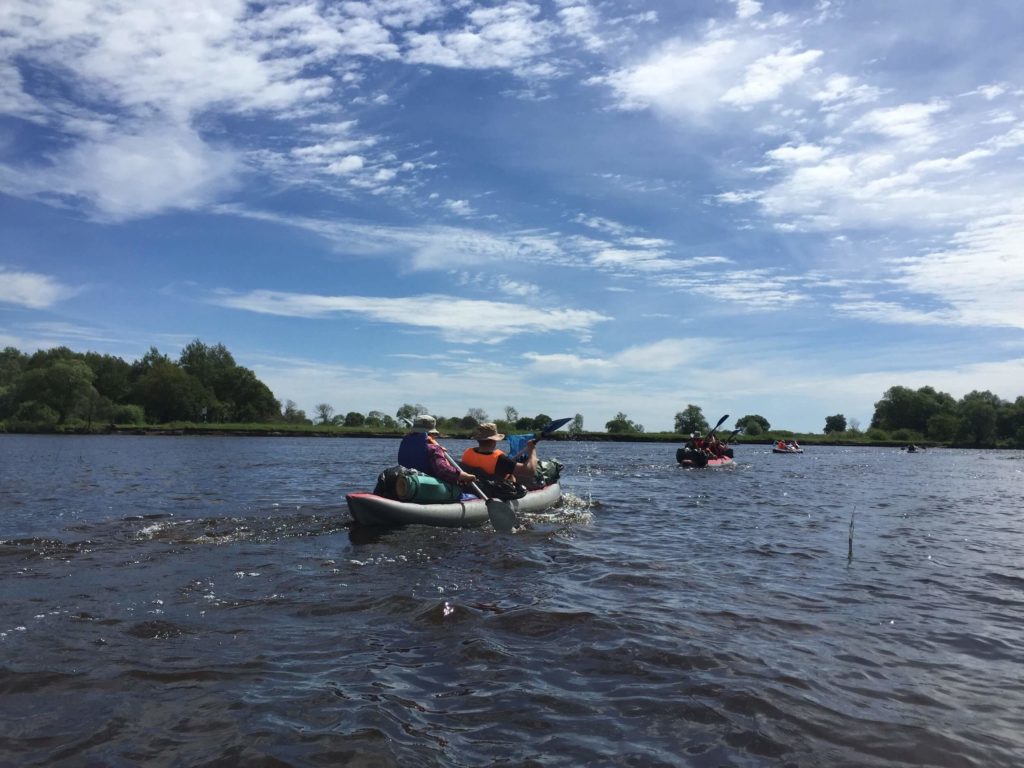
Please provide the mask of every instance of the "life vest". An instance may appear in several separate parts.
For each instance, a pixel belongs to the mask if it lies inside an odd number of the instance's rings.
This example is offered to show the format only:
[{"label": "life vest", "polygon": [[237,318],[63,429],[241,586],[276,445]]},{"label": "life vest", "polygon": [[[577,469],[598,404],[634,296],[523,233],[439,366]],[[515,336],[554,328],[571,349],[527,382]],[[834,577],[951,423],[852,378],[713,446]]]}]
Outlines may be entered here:
[{"label": "life vest", "polygon": [[402,438],[398,451],[398,462],[401,466],[430,474],[432,471],[427,450],[427,445],[430,439],[425,433],[411,433]]},{"label": "life vest", "polygon": [[497,463],[500,456],[504,455],[502,451],[496,450],[490,453],[480,453],[474,448],[467,448],[462,457],[461,463],[467,471],[479,470],[489,477],[497,477]]}]

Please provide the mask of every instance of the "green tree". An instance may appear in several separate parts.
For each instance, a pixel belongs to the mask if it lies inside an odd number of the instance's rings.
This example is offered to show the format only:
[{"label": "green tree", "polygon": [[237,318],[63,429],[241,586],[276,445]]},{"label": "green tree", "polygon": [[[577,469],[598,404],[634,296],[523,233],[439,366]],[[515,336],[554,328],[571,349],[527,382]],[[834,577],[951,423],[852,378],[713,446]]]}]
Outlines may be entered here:
[{"label": "green tree", "polygon": [[505,417],[505,421],[509,423],[510,425],[514,425],[517,420],[519,416],[517,409],[510,405],[504,408]]},{"label": "green tree", "polygon": [[978,446],[994,445],[998,415],[998,408],[1002,403],[998,397],[987,391],[983,392],[973,391],[963,397],[959,403],[959,410],[961,418],[961,431],[957,438]]},{"label": "green tree", "polygon": [[932,415],[927,422],[927,428],[925,433],[930,439],[942,442],[949,442],[954,441],[962,429],[960,417],[953,413],[943,412]]},{"label": "green tree", "polygon": [[0,353],[0,388],[7,387],[12,387],[27,367],[30,358],[12,346],[7,346]]},{"label": "green tree", "polygon": [[528,428],[535,430],[540,430],[549,425],[553,420],[551,417],[543,413],[538,413],[532,420],[532,425]]},{"label": "green tree", "polygon": [[149,423],[164,423],[174,421],[197,421],[201,419],[203,410],[212,398],[211,394],[198,380],[170,361],[155,361],[137,381],[133,390],[133,397],[144,409]]},{"label": "green tree", "polygon": [[486,411],[481,408],[469,408],[467,411],[466,417],[473,420],[477,424],[484,423],[489,421],[489,417]]},{"label": "green tree", "polygon": [[333,406],[326,403],[320,403],[315,406],[315,408],[320,425],[324,425],[330,423],[334,410]]},{"label": "green tree", "polygon": [[416,404],[414,405],[406,403],[401,406],[396,412],[396,416],[400,421],[406,419],[410,422],[414,420],[416,416],[429,413],[429,410],[421,404]]},{"label": "green tree", "polygon": [[690,404],[682,411],[675,414],[675,433],[688,434],[694,432],[705,434],[709,429],[709,425],[702,412],[701,407]]},{"label": "green tree", "polygon": [[74,410],[92,391],[93,372],[84,361],[62,356],[45,358],[42,366],[30,369],[21,376],[18,387],[19,391],[18,400],[22,402],[35,400],[52,408],[58,415],[58,424],[64,423]]},{"label": "green tree", "polygon": [[54,409],[43,403],[33,400],[20,402],[15,412],[13,418],[14,421],[36,426],[52,426],[58,423],[59,415]]},{"label": "green tree", "polygon": [[280,411],[280,403],[266,385],[258,379],[253,371],[243,366],[235,366],[228,369],[223,370],[218,379],[218,390],[212,394],[212,404],[219,404],[223,413],[222,418],[230,421],[247,423],[272,421],[277,419]]},{"label": "green tree", "polygon": [[845,432],[847,425],[846,417],[840,413],[835,415],[826,417],[824,431],[825,434],[829,434],[835,432]]},{"label": "green tree", "polygon": [[354,411],[346,414],[344,424],[347,427],[358,427],[363,426],[365,419],[363,414]]},{"label": "green tree", "polygon": [[573,436],[578,436],[584,432],[584,419],[582,414],[576,413],[568,428],[568,433]]},{"label": "green tree", "polygon": [[644,427],[629,420],[625,413],[619,412],[612,420],[608,421],[605,425],[607,432],[615,434],[623,434],[640,433],[644,432]]},{"label": "green tree", "polygon": [[298,408],[295,402],[291,400],[286,400],[282,410],[281,417],[285,422],[295,424],[305,424],[310,423],[304,411]]},{"label": "green tree", "polygon": [[[743,430],[744,434],[761,434],[770,430],[770,424],[765,417],[758,415],[746,415],[737,420],[735,424],[735,428]],[[756,432],[749,431],[751,423],[756,423],[760,429]]]},{"label": "green tree", "polygon": [[93,352],[86,352],[83,360],[88,364],[94,375],[93,385],[99,394],[107,398],[113,403],[123,403],[130,395],[132,383],[132,366],[122,358],[111,355],[103,355]]},{"label": "green tree", "polygon": [[928,420],[938,412],[955,412],[957,408],[956,401],[948,394],[938,392],[930,386],[923,387],[915,391],[903,386],[894,386],[887,390],[880,401],[875,403],[875,410],[870,426],[890,431],[901,428],[911,429],[921,433],[926,432]]}]

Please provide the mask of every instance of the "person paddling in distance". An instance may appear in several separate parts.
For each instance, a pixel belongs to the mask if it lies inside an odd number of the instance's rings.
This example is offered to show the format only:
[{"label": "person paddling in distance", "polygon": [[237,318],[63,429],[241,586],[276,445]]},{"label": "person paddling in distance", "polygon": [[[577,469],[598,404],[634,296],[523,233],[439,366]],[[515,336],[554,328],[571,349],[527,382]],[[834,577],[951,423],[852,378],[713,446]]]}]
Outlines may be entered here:
[{"label": "person paddling in distance", "polygon": [[477,476],[490,480],[502,480],[510,477],[516,480],[531,481],[535,478],[537,470],[536,439],[532,439],[527,442],[527,452],[524,460],[516,461],[497,448],[497,442],[506,438],[504,434],[499,433],[495,423],[480,423],[474,431],[472,438],[478,442],[477,446],[466,449],[461,458],[463,468],[472,471]]},{"label": "person paddling in distance", "polygon": [[398,463],[402,466],[423,472],[445,482],[464,486],[476,481],[476,476],[463,470],[450,460],[445,450],[436,439],[439,433],[436,427],[436,418],[427,414],[421,414],[415,418],[409,432],[403,437],[398,450]]}]

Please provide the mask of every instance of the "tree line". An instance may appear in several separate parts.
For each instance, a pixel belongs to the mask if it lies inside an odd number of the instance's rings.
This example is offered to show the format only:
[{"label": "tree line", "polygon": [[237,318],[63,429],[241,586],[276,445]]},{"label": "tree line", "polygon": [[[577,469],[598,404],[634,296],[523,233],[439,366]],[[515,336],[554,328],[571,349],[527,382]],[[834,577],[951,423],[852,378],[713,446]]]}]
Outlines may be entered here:
[{"label": "tree line", "polygon": [[92,352],[80,353],[63,346],[28,355],[10,346],[0,352],[0,419],[11,425],[56,426],[81,423],[91,428],[93,424],[133,425],[175,422],[249,423],[284,419],[280,404],[268,387],[250,369],[238,365],[223,344],[209,346],[196,339],[185,347],[176,361],[153,347],[139,360],[130,363],[119,357]]},{"label": "tree line", "polygon": [[[431,412],[421,403],[402,403],[393,416],[378,410],[338,412],[326,402],[317,405],[312,419],[290,399],[282,404],[252,370],[238,364],[223,344],[208,345],[195,338],[174,361],[153,347],[139,360],[128,362],[117,356],[89,352],[79,353],[62,346],[28,355],[11,346],[0,351],[0,423],[11,429],[73,428],[77,426],[186,423],[319,425],[392,431],[404,429],[417,415]],[[1024,396],[1009,402],[988,391],[973,391],[958,400],[929,386],[913,389],[893,385],[876,404],[869,428],[862,432],[858,421],[837,413],[826,417],[823,432],[835,438],[939,443],[978,446],[1024,447]],[[521,415],[511,404],[494,420],[481,408],[469,408],[464,416],[435,415],[439,431],[466,433],[482,422],[495,421],[503,432],[537,431],[553,420],[547,414]],[[710,427],[699,406],[691,404],[674,416],[675,434],[706,433]],[[749,413],[735,420],[734,430],[751,438],[768,434],[773,427],[764,416]],[[625,436],[644,434],[644,427],[620,411],[604,425],[606,433]],[[570,435],[584,435],[583,415],[576,414],[567,430]]]}]

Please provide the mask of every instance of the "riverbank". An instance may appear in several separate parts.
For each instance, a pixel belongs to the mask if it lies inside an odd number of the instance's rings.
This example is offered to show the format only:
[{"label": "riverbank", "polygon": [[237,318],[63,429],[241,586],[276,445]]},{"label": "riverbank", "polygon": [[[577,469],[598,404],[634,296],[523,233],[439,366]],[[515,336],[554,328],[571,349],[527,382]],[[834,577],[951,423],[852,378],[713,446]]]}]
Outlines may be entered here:
[{"label": "riverbank", "polygon": [[[159,425],[67,425],[42,428],[24,424],[0,426],[0,433],[34,434],[196,436],[355,438],[401,438],[406,431],[356,427],[322,426],[279,423],[269,424],[217,424],[172,423]],[[768,446],[780,440],[796,440],[803,446],[854,446],[903,448],[912,443],[919,448],[968,447],[972,448],[997,446],[971,446],[920,440],[892,439],[878,440],[855,434],[831,435],[774,431],[759,436],[735,436],[729,443],[734,446],[758,445]],[[686,438],[678,433],[628,433],[582,432],[572,436],[565,431],[546,436],[545,441],[560,441],[573,440],[597,442],[656,443],[681,443]],[[446,432],[442,437],[454,439],[471,439],[471,430]]]}]

